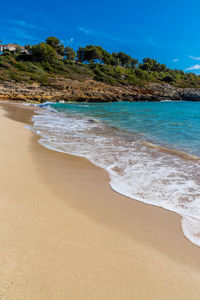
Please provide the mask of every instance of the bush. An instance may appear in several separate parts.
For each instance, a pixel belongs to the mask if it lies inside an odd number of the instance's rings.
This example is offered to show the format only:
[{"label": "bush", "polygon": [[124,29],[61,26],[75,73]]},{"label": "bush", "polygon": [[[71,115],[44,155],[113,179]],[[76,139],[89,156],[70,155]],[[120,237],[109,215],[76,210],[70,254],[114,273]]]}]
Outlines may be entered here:
[{"label": "bush", "polygon": [[118,82],[116,81],[112,78],[101,75],[96,75],[94,78],[94,80],[98,81],[112,85],[114,85]]},{"label": "bush", "polygon": [[170,83],[174,81],[172,80],[174,80],[172,76],[168,75],[166,75],[162,80],[167,83]]},{"label": "bush", "polygon": [[14,73],[10,73],[9,76],[10,79],[16,81],[16,82],[20,82],[24,81],[23,75],[22,77],[20,74]]}]

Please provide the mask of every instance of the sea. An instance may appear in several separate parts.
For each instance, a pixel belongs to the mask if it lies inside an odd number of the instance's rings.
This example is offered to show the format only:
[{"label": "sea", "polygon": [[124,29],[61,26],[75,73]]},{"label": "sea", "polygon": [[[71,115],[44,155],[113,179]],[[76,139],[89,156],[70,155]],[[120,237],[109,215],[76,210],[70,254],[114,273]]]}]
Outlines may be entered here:
[{"label": "sea", "polygon": [[184,101],[164,101],[162,102],[126,102],[104,103],[46,103],[39,105],[42,109],[36,111],[32,118],[33,124],[30,128],[40,136],[39,143],[50,149],[78,156],[84,157],[94,164],[106,170],[110,177],[110,185],[113,190],[132,199],[148,204],[161,207],[174,212],[181,216],[182,229],[184,234],[191,242],[200,247],[200,102]]}]

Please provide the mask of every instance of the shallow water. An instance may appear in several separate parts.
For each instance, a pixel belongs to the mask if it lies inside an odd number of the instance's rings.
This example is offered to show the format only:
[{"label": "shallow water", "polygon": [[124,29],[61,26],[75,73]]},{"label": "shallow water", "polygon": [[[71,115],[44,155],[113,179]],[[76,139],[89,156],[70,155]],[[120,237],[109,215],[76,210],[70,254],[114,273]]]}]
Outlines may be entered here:
[{"label": "shallow water", "polygon": [[[196,245],[200,246],[200,141],[200,102],[140,102],[132,103],[124,102],[120,103],[92,104],[84,103],[65,104],[61,103],[47,103],[42,106],[47,109],[38,111],[33,117],[34,124],[31,129],[41,136],[40,143],[48,148],[76,155],[85,157],[95,164],[107,170],[110,176],[110,185],[116,191],[131,198],[153,205],[159,206],[177,213],[182,216],[182,226],[185,236]],[[178,150],[172,152],[170,149]]]}]

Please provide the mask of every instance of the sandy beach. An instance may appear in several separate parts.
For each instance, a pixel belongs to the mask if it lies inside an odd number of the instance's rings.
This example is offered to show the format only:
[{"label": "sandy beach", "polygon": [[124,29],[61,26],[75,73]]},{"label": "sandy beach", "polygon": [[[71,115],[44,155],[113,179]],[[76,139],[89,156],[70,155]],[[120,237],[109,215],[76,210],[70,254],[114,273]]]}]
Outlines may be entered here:
[{"label": "sandy beach", "polygon": [[38,137],[23,126],[30,121],[32,109],[15,104],[1,104],[0,109],[0,225],[0,299],[30,300],[73,299],[95,299],[108,300],[120,299],[124,300],[131,299],[141,300],[146,299],[158,300],[163,299],[200,299],[200,249],[188,241],[184,236],[181,229],[181,218],[174,213],[129,199],[118,194],[111,190],[109,186],[109,177],[105,171],[95,166],[85,159],[60,153],[46,149],[37,142]]}]

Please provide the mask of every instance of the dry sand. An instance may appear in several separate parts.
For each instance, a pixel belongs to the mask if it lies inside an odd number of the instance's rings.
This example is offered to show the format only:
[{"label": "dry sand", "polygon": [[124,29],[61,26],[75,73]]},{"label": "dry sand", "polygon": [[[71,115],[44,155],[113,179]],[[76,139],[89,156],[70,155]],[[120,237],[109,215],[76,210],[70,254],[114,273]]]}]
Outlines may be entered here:
[{"label": "dry sand", "polygon": [[[180,224],[181,218],[175,214],[162,209],[131,200],[116,193],[109,188],[109,178],[105,171],[91,164],[87,160],[45,149],[37,143],[37,136],[24,127],[23,123],[28,121],[32,111],[16,105],[4,105],[4,109],[0,109],[0,240],[0,299],[24,300],[77,299],[107,300],[122,299],[140,300],[147,299],[157,300],[168,299],[200,299],[200,248],[190,243],[183,235]],[[5,117],[5,108],[7,112]]]}]

